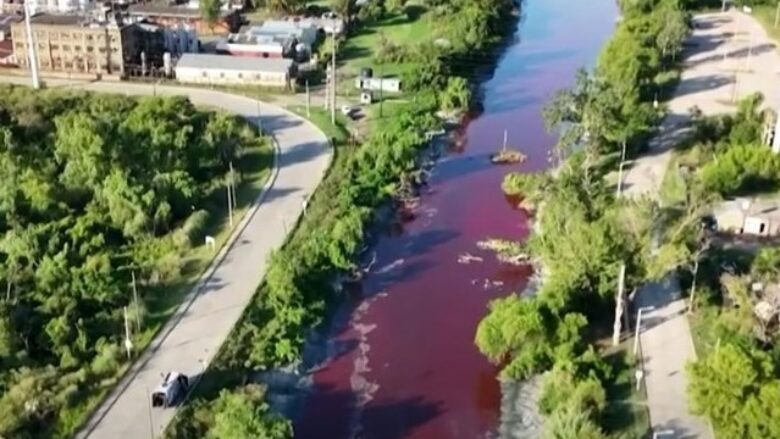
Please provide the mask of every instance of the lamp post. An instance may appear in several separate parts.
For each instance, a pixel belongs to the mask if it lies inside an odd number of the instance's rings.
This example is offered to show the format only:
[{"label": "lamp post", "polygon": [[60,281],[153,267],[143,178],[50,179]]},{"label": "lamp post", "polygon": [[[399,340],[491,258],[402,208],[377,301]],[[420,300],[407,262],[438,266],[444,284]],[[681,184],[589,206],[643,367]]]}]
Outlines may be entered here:
[{"label": "lamp post", "polygon": [[637,314],[637,319],[635,331],[635,335],[634,346],[633,351],[635,356],[637,355],[639,346],[639,336],[641,325],[642,313],[645,311],[651,311],[656,308],[653,306],[645,306],[647,307],[642,307],[638,309]]},{"label": "lamp post", "polygon": [[28,62],[31,73],[32,85],[35,90],[40,88],[36,50],[31,23],[29,1],[24,1],[24,13],[25,27],[28,51]]},{"label": "lamp post", "polygon": [[652,437],[653,439],[657,439],[663,436],[673,435],[676,431],[669,429],[668,430],[664,430],[656,432],[654,432]]}]

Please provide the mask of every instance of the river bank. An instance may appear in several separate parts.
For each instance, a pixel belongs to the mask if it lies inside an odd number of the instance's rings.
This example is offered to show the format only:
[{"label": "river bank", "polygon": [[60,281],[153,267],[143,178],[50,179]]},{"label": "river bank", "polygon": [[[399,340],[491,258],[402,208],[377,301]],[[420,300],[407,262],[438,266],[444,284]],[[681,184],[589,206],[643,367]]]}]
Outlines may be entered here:
[{"label": "river bank", "polygon": [[[298,437],[349,437],[357,432],[366,437],[474,437],[497,432],[500,391],[495,377],[496,369],[479,356],[472,344],[474,329],[489,299],[523,288],[530,273],[528,267],[508,267],[498,264],[489,252],[479,250],[475,243],[490,236],[519,240],[528,234],[527,213],[505,198],[498,188],[504,173],[509,169],[530,170],[547,168],[547,149],[554,139],[544,130],[540,108],[554,91],[571,84],[576,67],[591,63],[613,25],[614,4],[608,1],[586,7],[558,0],[526,3],[525,19],[514,42],[501,57],[495,75],[483,85],[484,111],[460,130],[461,142],[439,161],[410,222],[379,239],[375,269],[363,280],[360,293],[351,304],[341,308],[342,322],[331,327],[330,346],[339,346],[337,357],[314,375],[314,394],[305,404],[303,417],[295,424]],[[509,127],[510,143],[522,146],[529,159],[521,165],[495,167],[488,159],[500,144],[504,129]],[[559,31],[589,22],[600,31],[586,34]],[[466,251],[482,258],[482,262],[458,263],[458,257]],[[357,394],[371,397],[358,401]],[[363,410],[353,410],[361,402]]]}]

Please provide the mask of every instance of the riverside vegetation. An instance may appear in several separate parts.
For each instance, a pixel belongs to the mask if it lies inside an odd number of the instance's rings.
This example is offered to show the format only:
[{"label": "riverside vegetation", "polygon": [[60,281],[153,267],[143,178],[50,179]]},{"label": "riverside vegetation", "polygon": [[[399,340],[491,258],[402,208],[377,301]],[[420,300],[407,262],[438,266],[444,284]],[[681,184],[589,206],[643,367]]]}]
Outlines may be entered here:
[{"label": "riverside vegetation", "polygon": [[[200,246],[205,232],[224,237],[224,189],[230,162],[246,179],[238,191],[243,203],[254,196],[269,173],[273,155],[269,143],[242,120],[226,114],[196,109],[187,99],[170,97],[140,98],[47,90],[42,91],[0,86],[0,280],[3,287],[0,308],[0,438],[69,437],[125,367],[123,306],[128,308],[135,349],[145,347],[212,256]],[[138,302],[133,301],[132,276],[137,280]]]},{"label": "riverside vegetation", "polygon": [[[263,398],[264,387],[248,383],[256,372],[299,363],[307,333],[323,321],[330,305],[338,303],[342,296],[334,281],[357,270],[356,261],[377,208],[409,189],[420,152],[427,145],[426,132],[440,128],[442,122],[433,115],[440,110],[467,109],[470,103],[468,81],[454,73],[466,73],[470,70],[457,62],[471,52],[491,49],[512,30],[516,21],[515,4],[508,0],[430,0],[409,5],[399,2],[370,2],[360,8],[352,1],[337,0],[332,6],[350,21],[350,33],[359,34],[361,28],[389,16],[417,20],[422,9],[435,18],[426,32],[394,49],[404,54],[403,58],[389,59],[381,47],[374,54],[376,61],[387,64],[388,69],[400,62],[413,80],[404,83],[408,101],[389,106],[382,118],[373,123],[367,139],[360,145],[348,147],[346,130],[329,125],[319,113],[312,112],[313,119],[335,140],[336,157],[328,174],[315,193],[303,218],[284,247],[271,257],[265,280],[239,323],[206,373],[191,402],[181,410],[166,432],[168,438],[218,437],[223,438],[244,438],[251,437],[284,438],[293,435],[290,421],[270,411]],[[447,38],[447,45],[433,45],[434,38]],[[364,8],[380,8],[368,12]]]},{"label": "riverside vegetation", "polygon": [[[610,174],[626,156],[640,151],[661,116],[652,106],[654,98],[670,90],[677,76],[674,64],[689,30],[689,9],[700,4],[675,0],[620,1],[623,17],[611,39],[603,50],[592,73],[580,72],[574,86],[557,94],[544,111],[549,128],[562,130],[552,157],[557,165],[556,173],[508,174],[503,183],[505,193],[522,196],[525,207],[538,209],[535,232],[517,251],[530,255],[543,272],[543,283],[533,297],[520,297],[517,293],[491,302],[488,315],[478,325],[475,341],[481,352],[502,367],[501,379],[522,380],[546,371],[538,408],[546,418],[543,438],[572,438],[643,437],[648,431],[642,408],[626,408],[630,401],[622,401],[632,392],[619,392],[621,374],[630,358],[608,360],[600,342],[612,327],[620,266],[625,263],[627,291],[676,267],[689,265],[695,251],[698,207],[688,205],[668,210],[646,199],[632,200],[615,196]],[[652,251],[657,237],[658,251]]]}]

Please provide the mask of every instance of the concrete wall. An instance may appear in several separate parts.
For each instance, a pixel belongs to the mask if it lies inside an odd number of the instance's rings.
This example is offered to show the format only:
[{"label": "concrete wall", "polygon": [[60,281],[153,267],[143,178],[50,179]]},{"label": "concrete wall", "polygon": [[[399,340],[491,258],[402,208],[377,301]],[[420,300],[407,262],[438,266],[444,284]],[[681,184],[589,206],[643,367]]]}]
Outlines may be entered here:
[{"label": "concrete wall", "polygon": [[272,87],[285,88],[289,86],[289,74],[285,73],[271,72],[263,72],[259,71],[255,72],[227,70],[215,67],[206,69],[202,68],[182,67],[178,66],[174,68],[177,80],[184,83],[209,84],[236,85],[256,85],[268,87]]}]

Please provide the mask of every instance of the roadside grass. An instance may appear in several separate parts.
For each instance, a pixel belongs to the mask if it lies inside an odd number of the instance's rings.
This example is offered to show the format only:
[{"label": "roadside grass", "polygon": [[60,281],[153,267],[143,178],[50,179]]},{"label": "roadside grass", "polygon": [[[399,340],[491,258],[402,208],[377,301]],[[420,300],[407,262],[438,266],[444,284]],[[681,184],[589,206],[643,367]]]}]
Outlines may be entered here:
[{"label": "roadside grass", "polygon": [[760,23],[771,38],[777,41],[780,41],[780,26],[776,27],[774,26],[777,7],[776,5],[757,5],[752,8],[753,10],[752,14]]},{"label": "roadside grass", "polygon": [[631,354],[634,339],[630,337],[617,346],[605,348],[602,353],[605,360],[613,368],[613,379],[604,383],[607,399],[607,404],[603,414],[602,423],[607,432],[623,437],[640,438],[647,437],[651,430],[644,386],[637,392],[635,373],[637,367],[636,358]]},{"label": "roadside grass", "polygon": [[715,349],[718,343],[718,333],[716,325],[720,314],[720,306],[713,304],[701,304],[688,318],[691,329],[694,346],[696,353],[698,357],[705,357]]},{"label": "roadside grass", "polygon": [[[202,207],[211,213],[210,220],[203,234],[215,237],[216,245],[214,251],[203,243],[195,246],[181,258],[182,269],[180,277],[176,281],[153,287],[143,285],[139,282],[138,289],[146,310],[143,330],[132,337],[136,360],[174,313],[188,292],[193,288],[217,254],[227,241],[233,229],[229,223],[225,190],[215,190],[204,202]],[[270,176],[274,158],[274,151],[269,141],[263,138],[258,138],[258,143],[244,148],[244,153],[237,167],[244,170],[243,178],[236,189],[237,207],[234,213],[234,225],[238,225]],[[63,407],[52,427],[52,438],[68,438],[83,424],[116,384],[120,381],[130,364],[125,361],[115,375],[98,383],[96,388],[88,393],[81,393],[84,399],[73,405]]]},{"label": "roadside grass", "polygon": [[671,157],[661,183],[659,191],[659,198],[663,206],[671,206],[678,205],[685,202],[688,187],[679,168],[681,152],[675,149],[671,153]]},{"label": "roadside grass", "polygon": [[322,108],[310,108],[310,117],[307,117],[306,106],[289,106],[289,110],[309,120],[322,131],[325,133],[328,138],[336,145],[342,145],[347,143],[349,139],[349,132],[346,127],[350,122],[338,111],[336,115],[336,125],[331,124],[331,117],[330,112]]}]

